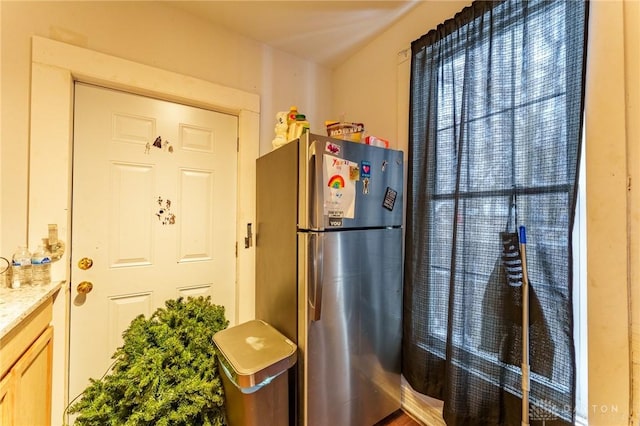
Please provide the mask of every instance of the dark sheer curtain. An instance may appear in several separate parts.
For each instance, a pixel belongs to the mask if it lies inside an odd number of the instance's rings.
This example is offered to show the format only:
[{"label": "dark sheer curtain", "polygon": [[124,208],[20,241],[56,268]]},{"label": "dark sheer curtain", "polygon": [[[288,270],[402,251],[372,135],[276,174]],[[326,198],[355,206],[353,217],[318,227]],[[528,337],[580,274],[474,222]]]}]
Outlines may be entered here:
[{"label": "dark sheer curtain", "polygon": [[444,401],[444,417],[448,425],[519,425],[522,413],[521,357],[522,353],[521,287],[509,285],[503,266],[501,232],[515,232],[518,225],[526,226],[530,309],[530,424],[573,424],[575,415],[575,361],[572,292],[572,235],[583,119],[584,79],[588,3],[584,1],[506,1],[477,1],[412,44],[411,98],[403,334],[403,375],[415,390]]}]

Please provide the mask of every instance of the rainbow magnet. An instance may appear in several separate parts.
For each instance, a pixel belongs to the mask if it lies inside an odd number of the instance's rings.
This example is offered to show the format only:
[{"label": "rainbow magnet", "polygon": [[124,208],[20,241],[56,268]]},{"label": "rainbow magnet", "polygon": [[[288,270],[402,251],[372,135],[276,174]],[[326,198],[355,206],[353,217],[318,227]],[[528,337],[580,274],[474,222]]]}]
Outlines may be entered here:
[{"label": "rainbow magnet", "polygon": [[331,188],[337,189],[341,189],[345,187],[345,183],[344,178],[340,175],[333,175],[329,180],[327,186]]}]

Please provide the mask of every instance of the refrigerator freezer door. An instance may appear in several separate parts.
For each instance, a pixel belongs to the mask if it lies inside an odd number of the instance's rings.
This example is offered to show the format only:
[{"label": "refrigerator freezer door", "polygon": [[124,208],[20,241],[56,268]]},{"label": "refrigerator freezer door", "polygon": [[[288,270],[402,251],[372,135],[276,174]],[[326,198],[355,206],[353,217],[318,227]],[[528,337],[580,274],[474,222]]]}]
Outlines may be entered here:
[{"label": "refrigerator freezer door", "polygon": [[358,425],[370,426],[400,408],[401,297],[402,293],[401,252],[401,229],[377,229],[299,234],[300,242],[308,247],[308,280],[298,289],[307,306],[304,323],[299,325],[299,331],[307,334],[298,340],[305,343],[303,407],[305,418],[301,424],[312,426]]},{"label": "refrigerator freezer door", "polygon": [[300,143],[302,156],[300,160],[302,175],[307,181],[301,181],[301,203],[300,214],[307,216],[299,218],[300,229],[327,230],[335,230],[372,227],[389,227],[402,225],[403,185],[403,152],[338,140],[309,133]]}]

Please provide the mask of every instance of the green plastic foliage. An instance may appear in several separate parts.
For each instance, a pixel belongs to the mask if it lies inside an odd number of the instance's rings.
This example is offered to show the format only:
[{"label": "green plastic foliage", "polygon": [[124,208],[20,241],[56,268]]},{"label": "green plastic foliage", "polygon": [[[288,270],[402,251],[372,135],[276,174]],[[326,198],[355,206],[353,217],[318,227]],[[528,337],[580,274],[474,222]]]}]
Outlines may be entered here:
[{"label": "green plastic foliage", "polygon": [[118,425],[133,426],[152,425],[156,426],[171,425],[224,425],[224,395],[216,364],[217,350],[213,342],[213,335],[228,326],[223,307],[212,304],[209,297],[170,300],[165,303],[166,308],[160,308],[147,319],[141,315],[134,319],[127,330],[123,333],[124,343],[114,354],[115,363],[110,373],[100,380],[93,379],[80,400],[70,407],[69,413],[79,413],[74,423],[79,426]]}]

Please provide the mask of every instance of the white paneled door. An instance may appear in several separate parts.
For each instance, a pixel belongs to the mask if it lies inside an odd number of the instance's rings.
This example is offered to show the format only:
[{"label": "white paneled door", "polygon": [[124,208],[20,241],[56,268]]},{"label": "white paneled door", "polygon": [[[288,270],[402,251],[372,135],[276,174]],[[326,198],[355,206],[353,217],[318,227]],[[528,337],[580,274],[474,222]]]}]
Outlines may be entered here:
[{"label": "white paneled door", "polygon": [[72,399],[86,388],[90,378],[100,378],[110,366],[115,349],[122,344],[122,333],[139,313],[148,316],[168,299],[209,294],[215,304],[225,305],[228,320],[234,318],[236,306],[236,276],[237,135],[238,121],[235,116],[84,84],[75,84],[73,173],[69,395]]}]

